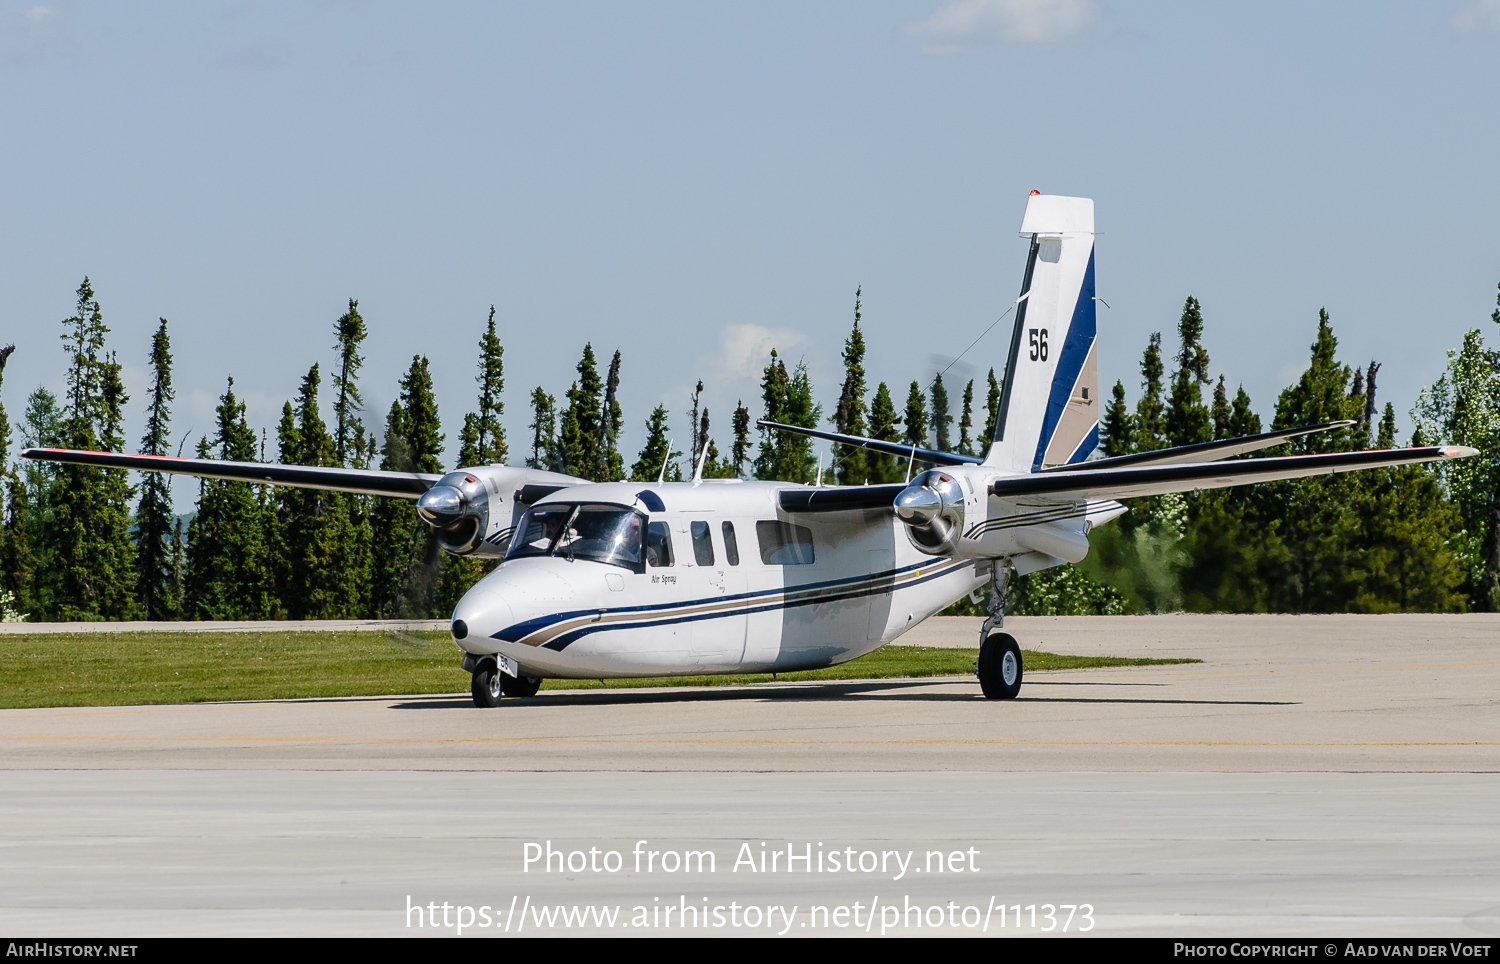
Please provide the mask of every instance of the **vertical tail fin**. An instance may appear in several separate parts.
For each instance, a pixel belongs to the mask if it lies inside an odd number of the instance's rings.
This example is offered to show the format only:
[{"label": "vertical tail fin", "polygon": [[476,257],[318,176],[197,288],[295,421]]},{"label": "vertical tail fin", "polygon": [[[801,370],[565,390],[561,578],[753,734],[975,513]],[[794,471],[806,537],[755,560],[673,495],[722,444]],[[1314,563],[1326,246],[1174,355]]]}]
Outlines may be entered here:
[{"label": "vertical tail fin", "polygon": [[1046,466],[1083,461],[1098,445],[1099,396],[1096,357],[1096,317],[1094,267],[1094,209],[1092,199],[1032,194],[1020,230],[1030,245],[1005,373],[995,433],[984,464],[1019,472],[1035,472]]}]

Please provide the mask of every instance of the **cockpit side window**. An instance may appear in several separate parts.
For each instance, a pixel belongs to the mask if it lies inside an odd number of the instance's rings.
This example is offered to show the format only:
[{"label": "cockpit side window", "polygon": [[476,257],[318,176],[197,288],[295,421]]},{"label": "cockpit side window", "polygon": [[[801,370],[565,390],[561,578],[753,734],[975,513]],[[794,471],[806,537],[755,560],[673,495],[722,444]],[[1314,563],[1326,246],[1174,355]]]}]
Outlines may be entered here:
[{"label": "cockpit side window", "polygon": [[649,522],[646,541],[646,562],[648,566],[656,568],[673,567],[674,557],[669,529],[666,522]]},{"label": "cockpit side window", "polygon": [[696,566],[709,567],[714,566],[714,553],[709,526],[707,522],[699,521],[692,521],[690,527]]},{"label": "cockpit side window", "polygon": [[534,506],[524,514],[517,527],[517,534],[508,547],[506,558],[547,557],[576,561],[581,559],[620,566],[638,573],[645,571],[642,556],[645,516],[633,509],[609,504],[544,503]]}]

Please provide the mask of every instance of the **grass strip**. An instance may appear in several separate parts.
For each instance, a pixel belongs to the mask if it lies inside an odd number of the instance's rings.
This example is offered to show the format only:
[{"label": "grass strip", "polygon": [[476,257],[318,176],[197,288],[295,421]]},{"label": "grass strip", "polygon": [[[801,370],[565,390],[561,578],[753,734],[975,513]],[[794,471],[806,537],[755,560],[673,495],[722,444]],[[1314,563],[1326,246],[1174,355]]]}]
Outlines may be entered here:
[{"label": "grass strip", "polygon": [[[460,655],[447,632],[421,633],[365,632],[244,632],[230,633],[132,633],[0,635],[0,708],[130,705],[401,694],[467,693],[470,677],[458,666]],[[768,681],[838,680],[971,674],[978,650],[893,645],[841,666],[805,672],[771,675],[700,676],[598,681],[548,680],[544,689],[720,685],[739,685]],[[1063,656],[1029,651],[1023,655],[1026,670],[1148,665],[1197,660],[1152,660]]]}]

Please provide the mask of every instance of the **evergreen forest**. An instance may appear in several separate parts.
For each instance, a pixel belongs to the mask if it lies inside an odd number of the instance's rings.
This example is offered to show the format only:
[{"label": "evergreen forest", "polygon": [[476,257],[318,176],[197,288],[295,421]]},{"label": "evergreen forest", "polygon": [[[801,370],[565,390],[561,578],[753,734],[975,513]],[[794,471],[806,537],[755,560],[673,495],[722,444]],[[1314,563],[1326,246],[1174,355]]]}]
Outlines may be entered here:
[{"label": "evergreen forest", "polygon": [[[1168,612],[1494,612],[1500,606],[1500,357],[1476,327],[1450,352],[1445,372],[1409,408],[1414,436],[1396,439],[1396,406],[1376,393],[1381,363],[1340,359],[1333,322],[1324,311],[1309,328],[1309,365],[1261,417],[1246,392],[1213,373],[1199,301],[1188,296],[1170,341],[1154,333],[1142,352],[1138,385],[1115,382],[1101,416],[1101,456],[1115,456],[1342,419],[1352,427],[1303,437],[1259,456],[1442,443],[1473,446],[1481,455],[1454,461],[1131,501],[1124,517],[1093,531],[1087,560],[1013,580],[1007,612],[1044,615]],[[0,404],[4,514],[0,534],[0,614],[6,621],[442,618],[494,562],[444,555],[406,500],[202,479],[193,506],[176,505],[163,476],[12,458],[12,444],[170,455],[173,394],[170,325],[162,318],[148,346],[147,422],[140,440],[123,437],[127,390],[98,298],[86,277],[61,332],[68,365],[65,393],[33,390],[16,427]],[[414,355],[383,421],[365,409],[360,380],[367,326],[354,299],[333,323],[329,357],[310,365],[274,427],[250,425],[232,377],[226,379],[212,431],[190,442],[197,458],[438,473],[455,466],[516,462],[598,481],[690,478],[701,460],[704,476],[853,484],[903,482],[909,469],[904,459],[835,445],[831,463],[822,465],[810,438],[754,428],[760,419],[981,456],[992,433],[1002,387],[995,371],[962,385],[935,379],[870,383],[858,290],[842,357],[845,378],[831,407],[819,402],[806,365],[770,351],[753,412],[741,399],[724,429],[711,421],[700,380],[677,413],[660,404],[644,416],[645,442],[634,457],[618,449],[627,418],[618,397],[625,360],[584,344],[573,381],[564,391],[530,390],[528,435],[513,453],[504,425],[504,351],[493,307],[479,333],[473,410],[463,415],[455,447],[448,449],[426,356]],[[966,598],[949,612],[980,613],[982,606]],[[0,381],[13,350],[0,349]]]}]

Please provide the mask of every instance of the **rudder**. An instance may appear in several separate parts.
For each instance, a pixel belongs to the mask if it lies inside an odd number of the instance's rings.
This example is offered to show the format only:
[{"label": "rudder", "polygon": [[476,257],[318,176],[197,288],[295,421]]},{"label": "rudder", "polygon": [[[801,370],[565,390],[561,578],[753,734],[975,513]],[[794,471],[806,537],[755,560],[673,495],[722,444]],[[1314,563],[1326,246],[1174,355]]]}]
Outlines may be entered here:
[{"label": "rudder", "polygon": [[1029,200],[1020,233],[1031,241],[1007,362],[995,434],[984,463],[1017,472],[1035,472],[1046,466],[1083,461],[1098,447],[1099,400],[1096,355],[1096,318],[1094,265],[1094,215],[1092,199],[1033,194]]}]

